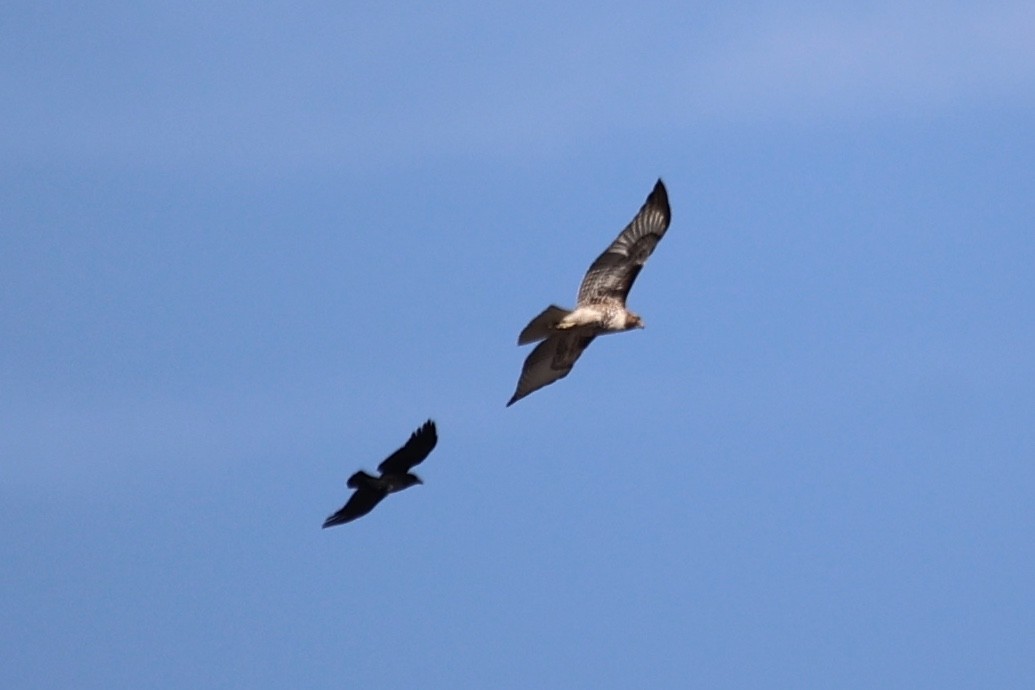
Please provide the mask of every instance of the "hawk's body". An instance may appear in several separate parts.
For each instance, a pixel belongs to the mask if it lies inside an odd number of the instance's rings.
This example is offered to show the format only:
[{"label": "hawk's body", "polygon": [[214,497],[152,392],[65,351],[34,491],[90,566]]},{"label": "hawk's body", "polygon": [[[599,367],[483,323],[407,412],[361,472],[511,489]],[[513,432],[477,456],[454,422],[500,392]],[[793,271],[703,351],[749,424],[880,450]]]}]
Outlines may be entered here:
[{"label": "hawk's body", "polygon": [[519,336],[519,345],[543,340],[526,359],[515,393],[508,406],[538,389],[565,377],[581,354],[597,336],[644,327],[643,319],[626,308],[626,298],[638,274],[669,226],[671,215],[665,186],[659,179],[640,211],[611,244],[593,263],[585,275],[579,288],[576,309],[569,311],[553,304],[532,320]]}]

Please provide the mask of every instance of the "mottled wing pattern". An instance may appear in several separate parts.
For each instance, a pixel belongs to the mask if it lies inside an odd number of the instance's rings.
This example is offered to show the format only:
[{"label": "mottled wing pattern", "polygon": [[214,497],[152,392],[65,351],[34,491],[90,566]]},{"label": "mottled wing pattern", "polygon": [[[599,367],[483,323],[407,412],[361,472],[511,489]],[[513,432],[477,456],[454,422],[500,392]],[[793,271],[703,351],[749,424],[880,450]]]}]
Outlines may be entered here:
[{"label": "mottled wing pattern", "polygon": [[338,511],[327,518],[323,524],[324,528],[335,526],[349,522],[367,514],[387,495],[387,491],[364,487],[356,490],[345,505]]},{"label": "mottled wing pattern", "polygon": [[627,295],[640,271],[669,226],[671,215],[666,189],[660,178],[646,201],[634,218],[607,249],[595,260],[587,272],[580,286],[577,301],[579,306],[596,303],[617,301],[624,307]]},{"label": "mottled wing pattern", "polygon": [[407,443],[379,464],[378,469],[382,474],[405,474],[413,467],[422,462],[434,448],[437,442],[437,433],[435,424],[432,420],[428,420],[418,429],[412,433]]},{"label": "mottled wing pattern", "polygon": [[541,342],[529,355],[525,360],[515,393],[507,404],[508,407],[529,394],[566,376],[572,369],[574,364],[596,336],[582,330],[573,330],[558,333]]}]

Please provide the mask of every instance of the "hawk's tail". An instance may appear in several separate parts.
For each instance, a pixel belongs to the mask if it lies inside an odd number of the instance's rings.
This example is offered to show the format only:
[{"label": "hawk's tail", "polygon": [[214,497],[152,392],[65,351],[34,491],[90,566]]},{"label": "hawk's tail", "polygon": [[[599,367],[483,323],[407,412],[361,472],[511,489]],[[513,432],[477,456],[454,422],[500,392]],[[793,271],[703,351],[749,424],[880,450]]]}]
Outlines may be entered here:
[{"label": "hawk's tail", "polygon": [[545,339],[552,334],[558,322],[572,312],[552,304],[531,321],[519,335],[518,344],[522,345]]}]

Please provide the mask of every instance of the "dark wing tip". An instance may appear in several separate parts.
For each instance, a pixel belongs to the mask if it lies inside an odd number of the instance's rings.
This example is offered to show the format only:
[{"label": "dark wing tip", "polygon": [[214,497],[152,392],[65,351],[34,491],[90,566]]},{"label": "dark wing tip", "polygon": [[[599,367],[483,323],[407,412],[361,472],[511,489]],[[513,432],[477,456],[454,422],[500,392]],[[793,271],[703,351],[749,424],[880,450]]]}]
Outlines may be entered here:
[{"label": "dark wing tip", "polygon": [[364,510],[355,510],[357,504],[353,499],[355,495],[353,495],[348,503],[337,511],[326,518],[322,525],[323,529],[347,523],[367,513],[373,506]]},{"label": "dark wing tip", "polygon": [[321,527],[324,529],[342,524],[344,524],[353,518],[345,519],[341,516],[341,511],[339,511],[326,518]]},{"label": "dark wing tip", "polygon": [[322,526],[323,529],[346,524],[361,516],[340,517],[336,515],[332,515],[325,520]]},{"label": "dark wing tip", "polygon": [[423,446],[422,450],[425,458],[437,444],[438,438],[436,423],[432,419],[428,419],[424,424],[411,435],[411,441],[419,440]]},{"label": "dark wing tip", "polygon": [[517,388],[512,396],[506,404],[508,408],[520,400],[526,397],[531,394],[535,390],[529,391],[522,391],[521,386],[521,381],[519,380]]},{"label": "dark wing tip", "polygon": [[659,178],[656,183],[652,191],[648,197],[645,205],[658,208],[663,212],[666,218],[671,219],[671,214],[667,190],[661,178]]}]

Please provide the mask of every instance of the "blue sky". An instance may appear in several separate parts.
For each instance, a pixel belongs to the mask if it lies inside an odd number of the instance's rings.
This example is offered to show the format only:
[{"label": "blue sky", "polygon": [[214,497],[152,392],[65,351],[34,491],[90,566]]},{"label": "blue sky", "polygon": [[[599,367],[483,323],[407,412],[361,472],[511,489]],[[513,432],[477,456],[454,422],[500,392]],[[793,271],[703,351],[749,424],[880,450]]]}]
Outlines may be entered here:
[{"label": "blue sky", "polygon": [[[738,4],[355,3],[94,3],[13,3],[0,10],[0,386],[0,685],[9,688],[557,687],[1018,688],[1035,685],[1035,363],[1035,42],[1035,10],[1027,3]],[[571,305],[583,271],[637,210],[659,175],[668,184],[674,222],[629,297],[647,329],[596,341],[569,377],[505,409],[527,351],[514,345],[519,330],[548,303]],[[355,523],[324,531],[319,524],[345,501],[347,475],[375,465],[428,416],[439,422],[440,445],[419,471],[425,481]]]}]

